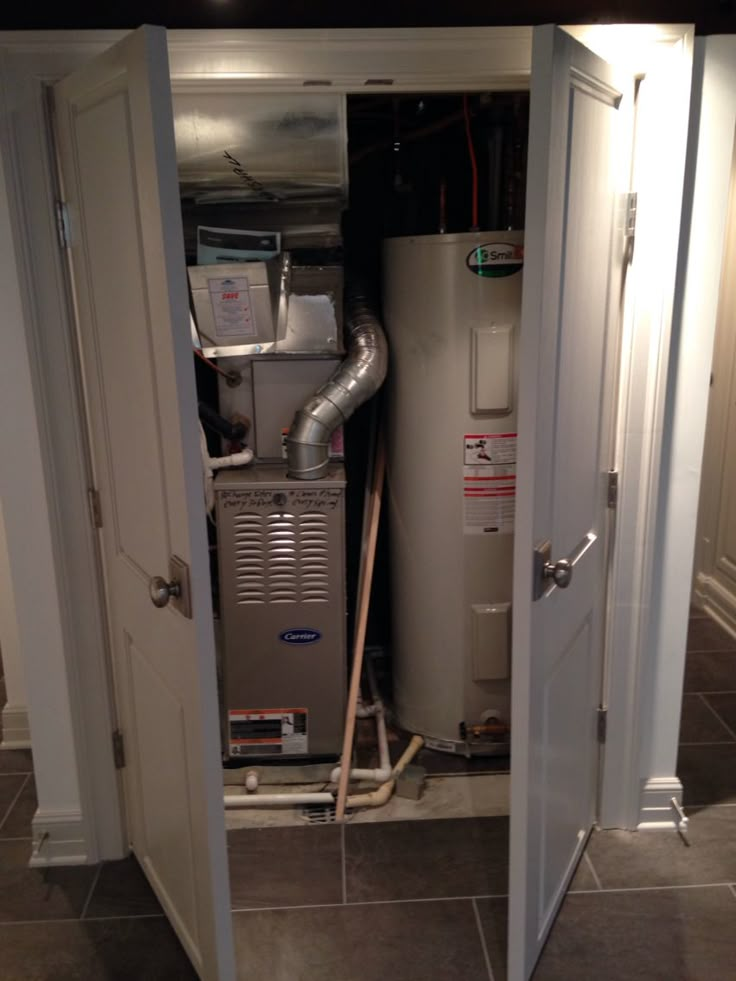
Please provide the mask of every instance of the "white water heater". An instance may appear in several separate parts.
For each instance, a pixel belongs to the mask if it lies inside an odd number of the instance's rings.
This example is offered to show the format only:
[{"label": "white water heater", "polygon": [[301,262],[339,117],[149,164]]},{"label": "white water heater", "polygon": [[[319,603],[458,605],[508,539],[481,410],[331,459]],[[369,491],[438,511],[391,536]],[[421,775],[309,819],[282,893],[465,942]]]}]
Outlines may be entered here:
[{"label": "white water heater", "polygon": [[523,254],[523,232],[501,231],[399,238],[384,242],[384,314],[390,349],[388,444],[388,492],[390,520],[394,683],[394,705],[398,722],[406,729],[423,735],[432,748],[469,755],[507,752],[510,694],[512,566],[516,479],[517,374],[514,363],[520,319]]}]

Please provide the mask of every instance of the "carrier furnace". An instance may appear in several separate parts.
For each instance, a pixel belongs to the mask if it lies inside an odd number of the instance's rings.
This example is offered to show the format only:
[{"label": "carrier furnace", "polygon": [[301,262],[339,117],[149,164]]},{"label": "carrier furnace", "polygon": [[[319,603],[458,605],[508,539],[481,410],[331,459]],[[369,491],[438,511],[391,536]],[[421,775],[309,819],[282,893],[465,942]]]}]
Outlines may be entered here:
[{"label": "carrier furnace", "polygon": [[384,246],[384,316],[391,352],[388,478],[392,564],[394,705],[400,725],[425,737],[432,748],[468,754],[508,752],[508,739],[496,724],[509,722],[511,599],[516,463],[516,392],[515,349],[520,316],[524,234],[517,230],[388,239]]}]

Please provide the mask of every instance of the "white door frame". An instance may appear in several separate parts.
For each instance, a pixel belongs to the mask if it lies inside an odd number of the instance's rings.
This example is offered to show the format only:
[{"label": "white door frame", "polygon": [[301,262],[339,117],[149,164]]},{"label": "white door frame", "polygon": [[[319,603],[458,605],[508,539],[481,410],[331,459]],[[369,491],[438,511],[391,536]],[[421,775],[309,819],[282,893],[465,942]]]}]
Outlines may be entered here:
[{"label": "white door frame", "polygon": [[[124,35],[117,32],[16,32],[0,34],[0,61],[6,106],[0,105],[0,148],[5,164],[23,307],[22,329],[27,337],[40,430],[62,618],[62,643],[80,789],[80,829],[87,861],[116,857],[126,851],[117,780],[109,742],[114,723],[94,539],[87,509],[87,458],[74,348],[53,211],[54,196],[43,102],[43,83],[56,80]],[[641,271],[630,299],[619,427],[622,480],[617,535],[618,554],[611,593],[609,740],[604,762],[601,818],[603,824],[635,828],[639,819],[642,750],[653,737],[636,724],[649,715],[641,683],[650,619],[653,559],[651,527],[660,504],[656,479],[662,448],[662,425],[676,259],[673,243],[678,236],[691,63],[691,28],[672,24],[663,29],[624,27],[574,29],[575,34],[605,57],[623,50],[637,58],[628,68],[650,72],[643,86],[652,92],[644,115],[667,120],[658,144],[637,147],[638,157],[647,156],[639,187],[640,202],[653,202],[638,236],[633,268]],[[386,92],[386,79],[393,79],[391,91],[526,89],[531,66],[531,29],[525,28],[438,29],[317,31],[173,31],[168,34],[173,84],[210,80],[212,84],[243,84],[262,89],[300,89],[304,82],[331,82],[330,91]],[[51,752],[54,740],[34,731],[35,753]],[[53,833],[44,848],[50,861],[56,852]],[[40,816],[34,824],[36,835],[50,830]],[[26,650],[26,658],[42,661],[45,652]],[[668,174],[666,208],[660,174]],[[22,524],[27,514],[5,515]],[[32,716],[34,692],[28,692]]]}]

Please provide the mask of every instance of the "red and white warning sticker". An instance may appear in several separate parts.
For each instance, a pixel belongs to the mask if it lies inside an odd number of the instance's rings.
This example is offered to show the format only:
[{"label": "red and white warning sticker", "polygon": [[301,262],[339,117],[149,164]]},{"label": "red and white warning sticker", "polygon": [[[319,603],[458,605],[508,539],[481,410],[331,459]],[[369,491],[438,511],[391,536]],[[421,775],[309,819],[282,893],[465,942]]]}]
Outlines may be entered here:
[{"label": "red and white warning sticker", "polygon": [[259,755],[279,755],[306,754],[308,750],[308,710],[304,708],[270,708],[266,709],[248,709],[228,710],[228,728],[230,756]]},{"label": "red and white warning sticker", "polygon": [[464,534],[511,534],[514,530],[516,483],[516,455],[517,433],[499,433],[495,434],[464,434],[463,476]]}]

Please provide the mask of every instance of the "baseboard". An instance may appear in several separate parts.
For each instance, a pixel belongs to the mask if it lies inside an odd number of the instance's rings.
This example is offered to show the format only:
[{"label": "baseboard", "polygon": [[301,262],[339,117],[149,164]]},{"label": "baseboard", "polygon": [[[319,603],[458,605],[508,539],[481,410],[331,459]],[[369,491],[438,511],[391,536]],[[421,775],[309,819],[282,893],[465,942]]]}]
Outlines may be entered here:
[{"label": "baseboard", "polygon": [[673,796],[681,805],[683,790],[682,782],[675,776],[663,778],[653,778],[646,781],[642,787],[637,830],[678,830],[679,816],[672,804]]},{"label": "baseboard", "polygon": [[31,749],[30,728],[27,707],[18,705],[6,704],[3,708],[1,713],[2,739],[0,743],[0,749]]},{"label": "baseboard", "polygon": [[88,854],[85,827],[81,812],[77,811],[44,811],[39,808],[32,821],[33,850],[29,865],[35,867],[77,865],[88,864]]},{"label": "baseboard", "polygon": [[698,573],[695,580],[695,587],[694,591],[698,601],[698,605],[715,620],[732,636],[736,639],[736,597],[715,579],[702,573]]}]

